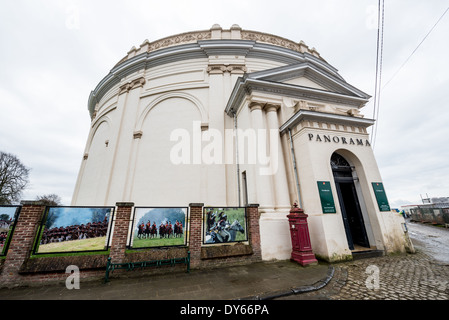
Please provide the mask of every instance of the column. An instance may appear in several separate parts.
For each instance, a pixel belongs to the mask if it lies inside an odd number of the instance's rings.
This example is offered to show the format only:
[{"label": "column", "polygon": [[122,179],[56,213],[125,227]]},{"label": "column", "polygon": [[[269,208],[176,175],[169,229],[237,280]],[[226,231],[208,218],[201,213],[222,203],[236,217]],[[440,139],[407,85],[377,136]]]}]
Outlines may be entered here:
[{"label": "column", "polygon": [[[267,175],[260,174],[262,166],[256,157],[256,167],[255,174],[257,189],[257,199],[260,205],[261,209],[274,209],[274,204],[273,187],[272,185],[271,176]],[[252,126],[255,131],[256,129],[256,137],[260,134],[266,133],[266,129],[263,116],[262,108],[262,104],[257,102],[252,102],[249,106],[251,113]],[[257,148],[254,148],[253,152],[258,152]]]},{"label": "column", "polygon": [[[272,177],[275,195],[275,204],[276,208],[289,209],[290,205],[289,191],[284,158],[284,151],[282,147],[281,139],[279,131],[279,125],[277,111],[279,109],[279,105],[267,104],[264,109],[265,109],[267,117],[268,130],[275,130],[277,135],[277,139],[276,140],[277,146],[270,145],[270,154],[275,157],[277,156],[277,167]],[[278,154],[274,154],[275,151]],[[270,141],[270,143],[275,141]]]},{"label": "column", "polygon": [[199,267],[201,260],[201,253],[202,235],[201,235],[203,216],[203,209],[204,203],[189,203],[190,211],[190,215],[189,213],[190,218],[189,233],[189,249],[191,253],[191,259],[190,263],[192,268]]},{"label": "column", "polygon": [[260,218],[258,208],[260,204],[247,204],[247,210],[249,230],[249,238],[250,242],[254,255],[254,260],[260,260],[262,256],[261,252],[260,233],[260,229],[259,220]]},{"label": "column", "polygon": [[113,263],[120,263],[124,261],[130,221],[132,208],[135,204],[131,202],[116,202],[117,209],[114,220],[112,239],[110,251],[110,256]]}]

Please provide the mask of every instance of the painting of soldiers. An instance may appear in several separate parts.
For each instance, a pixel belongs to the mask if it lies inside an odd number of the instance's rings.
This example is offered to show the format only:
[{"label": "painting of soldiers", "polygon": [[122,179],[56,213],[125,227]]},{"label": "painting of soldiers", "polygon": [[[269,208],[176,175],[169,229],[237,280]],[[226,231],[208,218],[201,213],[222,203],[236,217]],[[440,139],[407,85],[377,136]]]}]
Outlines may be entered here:
[{"label": "painting of soldiers", "polygon": [[132,233],[129,245],[130,248],[145,248],[158,247],[179,246],[186,245],[186,227],[188,208],[180,207],[136,207],[134,213]]},{"label": "painting of soldiers", "polygon": [[246,209],[238,207],[227,207],[223,208],[213,207],[204,207],[203,244],[216,244],[238,242],[248,241],[246,229]]},{"label": "painting of soldiers", "polygon": [[16,220],[20,211],[20,207],[16,206],[0,206],[0,256],[5,256],[7,252],[8,244],[12,234]]},{"label": "painting of soldiers", "polygon": [[83,207],[48,207],[40,229],[40,237],[34,248],[34,254],[45,253],[81,252],[84,251],[96,251],[107,250],[109,243],[109,228],[111,216],[115,209],[111,207],[95,207],[91,208]]}]

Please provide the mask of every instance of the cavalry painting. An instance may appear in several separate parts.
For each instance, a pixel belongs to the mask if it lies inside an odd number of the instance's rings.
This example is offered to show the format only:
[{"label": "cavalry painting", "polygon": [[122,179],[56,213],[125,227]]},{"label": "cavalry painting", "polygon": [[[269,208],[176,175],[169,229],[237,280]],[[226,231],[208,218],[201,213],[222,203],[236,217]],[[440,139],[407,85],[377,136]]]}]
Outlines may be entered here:
[{"label": "cavalry painting", "polygon": [[39,234],[38,240],[35,244],[34,251],[35,254],[43,254],[73,252],[96,251],[106,250],[109,246],[109,227],[114,211],[114,207],[47,207],[47,213],[43,219]]},{"label": "cavalry painting", "polygon": [[130,238],[130,248],[147,248],[154,247],[177,246],[186,245],[187,218],[188,208],[180,207],[136,207],[134,211],[134,217],[133,221],[132,234]]},{"label": "cavalry painting", "polygon": [[203,244],[215,244],[248,241],[247,233],[246,212],[246,208],[238,207],[204,207],[203,220],[204,224],[203,229]]},{"label": "cavalry painting", "polygon": [[6,255],[9,241],[11,237],[14,227],[16,221],[21,207],[15,206],[0,206],[0,256]]}]

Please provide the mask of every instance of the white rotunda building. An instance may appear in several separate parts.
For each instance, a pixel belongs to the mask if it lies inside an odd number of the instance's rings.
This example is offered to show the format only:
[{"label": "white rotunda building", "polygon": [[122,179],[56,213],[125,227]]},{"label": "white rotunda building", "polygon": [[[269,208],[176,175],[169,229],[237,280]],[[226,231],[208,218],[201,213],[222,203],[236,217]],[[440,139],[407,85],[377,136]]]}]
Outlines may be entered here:
[{"label": "white rotunda building", "polygon": [[145,40],[140,46],[132,48],[99,83],[89,96],[88,107],[91,119],[91,126],[72,200],[72,206],[113,205],[118,202],[132,202],[137,206],[187,206],[191,203],[203,203],[207,206],[226,207],[243,207],[249,204],[259,203],[261,252],[264,260],[290,258],[291,242],[287,215],[293,203],[298,203],[308,216],[309,228],[313,251],[317,256],[330,261],[345,260],[358,250],[374,250],[386,253],[404,251],[408,244],[401,225],[403,218],[390,210],[367,130],[375,122],[363,116],[360,111],[371,97],[345,81],[335,67],[326,62],[314,48],[275,35],[245,30],[234,24],[228,31],[215,24],[210,30],[183,33],[151,42]]}]

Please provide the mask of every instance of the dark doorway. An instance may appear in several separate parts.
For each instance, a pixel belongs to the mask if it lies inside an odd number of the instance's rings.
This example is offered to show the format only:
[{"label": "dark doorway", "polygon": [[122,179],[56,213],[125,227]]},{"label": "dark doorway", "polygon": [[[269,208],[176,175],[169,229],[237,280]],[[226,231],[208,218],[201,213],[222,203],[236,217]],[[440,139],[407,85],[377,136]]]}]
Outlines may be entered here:
[{"label": "dark doorway", "polygon": [[369,248],[370,247],[361,210],[356,190],[352,173],[352,168],[346,160],[341,156],[335,153],[331,156],[331,164],[342,214],[344,224],[349,247],[353,251],[355,245]]}]

